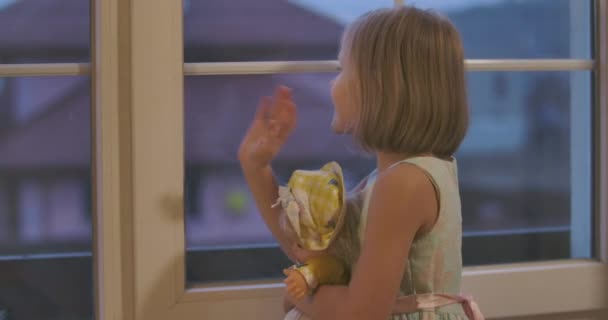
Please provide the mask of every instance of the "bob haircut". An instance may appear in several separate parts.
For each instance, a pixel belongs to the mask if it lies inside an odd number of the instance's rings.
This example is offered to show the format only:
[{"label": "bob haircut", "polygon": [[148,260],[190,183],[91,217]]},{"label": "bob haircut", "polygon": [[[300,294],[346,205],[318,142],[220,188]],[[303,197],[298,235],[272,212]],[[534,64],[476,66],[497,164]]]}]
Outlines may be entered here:
[{"label": "bob haircut", "polygon": [[355,140],[365,151],[381,151],[412,155],[431,154],[440,157],[452,157],[467,133],[469,118],[466,91],[463,48],[458,32],[448,20],[432,12],[406,6],[397,8],[376,10],[364,15],[347,27],[342,38],[342,54],[345,62],[353,71],[352,95],[359,111],[352,132]]}]

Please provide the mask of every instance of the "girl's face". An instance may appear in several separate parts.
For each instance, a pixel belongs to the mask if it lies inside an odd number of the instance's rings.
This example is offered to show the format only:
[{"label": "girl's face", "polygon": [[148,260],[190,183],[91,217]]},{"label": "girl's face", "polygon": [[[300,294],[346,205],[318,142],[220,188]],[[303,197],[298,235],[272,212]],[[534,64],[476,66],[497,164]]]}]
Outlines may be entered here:
[{"label": "girl's face", "polygon": [[334,132],[342,134],[351,132],[355,123],[356,117],[356,108],[353,97],[355,92],[352,87],[355,82],[353,69],[347,62],[344,52],[340,52],[339,61],[341,67],[341,71],[332,82],[331,93],[334,106],[334,112],[331,127]]}]

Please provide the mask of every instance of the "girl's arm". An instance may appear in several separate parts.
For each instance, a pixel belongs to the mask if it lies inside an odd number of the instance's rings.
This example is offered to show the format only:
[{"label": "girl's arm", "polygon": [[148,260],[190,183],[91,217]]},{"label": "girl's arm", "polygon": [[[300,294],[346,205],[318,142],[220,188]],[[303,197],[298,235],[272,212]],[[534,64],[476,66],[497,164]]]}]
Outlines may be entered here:
[{"label": "girl's arm", "polygon": [[238,156],[243,173],[264,221],[283,250],[290,258],[294,260],[290,242],[280,227],[279,218],[280,213],[279,208],[272,208],[278,197],[278,187],[270,164],[277,155],[296,125],[296,107],[292,99],[291,90],[286,87],[278,87],[273,98],[267,97],[262,99],[252,122],[239,147]]},{"label": "girl's arm", "polygon": [[301,311],[310,315],[315,319],[384,319],[388,318],[398,293],[412,242],[417,232],[429,230],[435,223],[438,212],[437,198],[432,183],[422,170],[414,166],[405,164],[396,167],[378,176],[369,207],[368,219],[362,251],[349,286],[321,286],[311,300],[297,301],[296,305]]},{"label": "girl's arm", "polygon": [[278,198],[278,185],[274,176],[272,169],[269,165],[262,167],[248,167],[247,162],[241,161],[242,170],[254,199],[264,221],[279,244],[284,253],[295,263],[296,259],[292,252],[291,243],[281,228],[279,223],[280,207],[271,208]]}]

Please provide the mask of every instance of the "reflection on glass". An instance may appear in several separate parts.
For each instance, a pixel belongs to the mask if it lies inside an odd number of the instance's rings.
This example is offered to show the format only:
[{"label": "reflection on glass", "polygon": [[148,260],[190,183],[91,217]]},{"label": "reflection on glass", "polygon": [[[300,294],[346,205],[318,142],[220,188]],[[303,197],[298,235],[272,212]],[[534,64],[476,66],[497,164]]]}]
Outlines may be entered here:
[{"label": "reflection on glass", "polygon": [[[336,59],[340,37],[345,25],[369,10],[393,6],[393,1],[266,0],[253,2],[246,0],[225,1],[219,0],[190,0],[184,2],[184,28],[185,62],[281,60],[319,60]],[[523,1],[501,0],[419,0],[405,3],[435,10],[449,17],[462,35],[466,57],[479,59],[502,58],[589,58],[591,54],[590,34],[591,22],[591,6],[589,0],[531,0]]]},{"label": "reflection on glass", "polygon": [[[459,162],[465,236],[476,237],[485,235],[554,233],[565,234],[565,244],[554,250],[559,257],[568,258],[575,254],[570,251],[568,237],[573,219],[581,222],[591,217],[589,194],[580,196],[580,190],[591,185],[588,158],[590,151],[590,76],[588,72],[480,72],[468,74],[468,89],[471,113],[470,130],[457,156]],[[295,168],[315,168],[327,161],[336,160],[343,164],[351,187],[374,167],[374,159],[362,157],[348,137],[332,135],[329,128],[332,105],[329,94],[329,84],[332,74],[186,77],[186,170],[187,246],[194,251],[263,246],[274,242],[255,207],[236,160],[236,150],[252,116],[259,97],[272,92],[275,85],[282,84],[292,87],[299,110],[298,127],[274,165],[280,178],[286,179]],[[538,247],[540,253],[547,244],[541,239],[529,239],[513,246]],[[473,255],[473,262],[482,263],[493,260]],[[543,259],[539,253],[526,256],[527,260]]]},{"label": "reflection on glass", "polygon": [[42,77],[38,78],[0,78],[0,191],[0,314],[5,313],[5,319],[71,319],[90,317],[92,313],[91,220],[89,79],[85,77]]},{"label": "reflection on glass", "polygon": [[0,63],[39,63],[62,62],[84,62],[89,61],[90,36],[89,15],[91,1],[75,0],[40,0],[36,1],[10,0],[0,0]]}]

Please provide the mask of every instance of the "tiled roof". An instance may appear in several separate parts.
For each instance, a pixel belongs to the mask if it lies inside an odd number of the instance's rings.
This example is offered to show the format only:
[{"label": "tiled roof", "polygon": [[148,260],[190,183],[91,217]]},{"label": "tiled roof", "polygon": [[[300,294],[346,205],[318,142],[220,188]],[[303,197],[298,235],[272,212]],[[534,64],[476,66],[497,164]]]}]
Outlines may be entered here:
[{"label": "tiled roof", "polygon": [[[336,51],[341,32],[341,26],[331,19],[319,16],[303,8],[294,5],[284,0],[233,0],[229,1],[219,0],[207,0],[203,1],[190,1],[185,10],[184,24],[186,49],[201,50],[219,46],[260,47],[271,45],[275,51],[287,50],[291,47],[326,46]],[[89,0],[20,0],[0,11],[0,57],[8,55],[34,53],[44,50],[85,50],[89,47],[90,31],[89,25],[90,19]]]},{"label": "tiled roof", "polygon": [[[185,144],[187,161],[194,164],[207,163],[223,163],[236,161],[236,151],[261,96],[272,93],[276,85],[283,84],[294,88],[294,96],[299,109],[298,127],[280,155],[281,159],[313,160],[323,156],[345,157],[349,154],[346,150],[350,144],[348,138],[334,135],[330,132],[330,124],[332,113],[332,104],[329,95],[329,84],[332,74],[314,74],[308,75],[221,76],[205,77],[188,77],[185,83],[185,98],[186,106],[185,125],[186,135]],[[88,90],[81,89],[71,92],[57,105],[23,126],[16,128],[0,139],[0,168],[9,168],[82,167],[87,165],[90,160],[90,138],[89,101]],[[81,84],[86,87],[85,79]]]},{"label": "tiled roof", "polygon": [[54,102],[55,106],[50,107],[28,122],[11,130],[0,137],[0,169],[17,170],[21,169],[70,168],[86,168],[90,161],[90,136],[89,95],[86,81],[82,80],[81,84],[74,86],[74,90],[66,92],[65,96]]},{"label": "tiled roof", "polygon": [[89,1],[83,0],[20,0],[0,11],[0,57],[16,53],[21,55],[31,50],[86,50],[89,46]]}]

